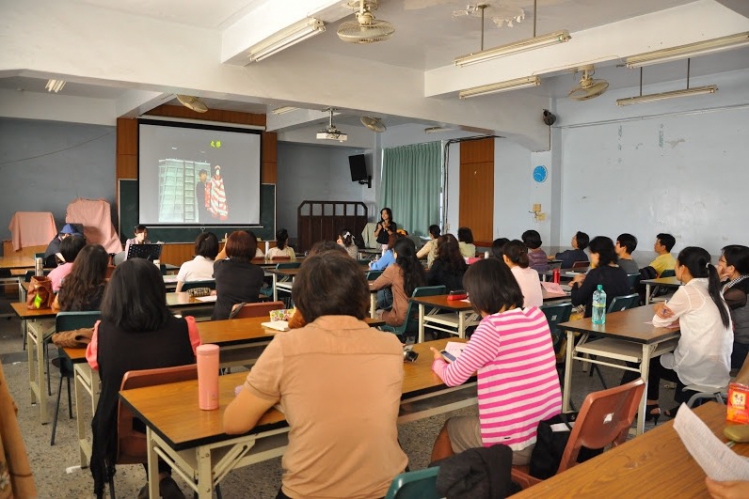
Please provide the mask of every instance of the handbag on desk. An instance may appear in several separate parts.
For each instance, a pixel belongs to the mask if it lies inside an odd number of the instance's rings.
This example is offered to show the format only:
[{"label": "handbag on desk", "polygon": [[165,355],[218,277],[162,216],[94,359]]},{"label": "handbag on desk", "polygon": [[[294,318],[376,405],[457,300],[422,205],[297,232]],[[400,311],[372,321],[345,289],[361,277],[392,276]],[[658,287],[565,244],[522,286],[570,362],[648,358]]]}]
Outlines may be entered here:
[{"label": "handbag on desk", "polygon": [[27,309],[50,309],[54,300],[54,295],[51,280],[46,276],[32,276],[30,281],[26,299]]}]

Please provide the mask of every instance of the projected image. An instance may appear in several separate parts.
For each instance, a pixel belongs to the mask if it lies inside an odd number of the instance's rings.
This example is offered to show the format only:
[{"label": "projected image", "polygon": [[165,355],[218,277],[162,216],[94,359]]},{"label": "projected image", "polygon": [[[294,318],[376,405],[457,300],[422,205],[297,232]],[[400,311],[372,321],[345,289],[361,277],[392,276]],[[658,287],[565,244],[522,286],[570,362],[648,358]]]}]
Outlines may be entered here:
[{"label": "projected image", "polygon": [[139,128],[139,222],[144,224],[178,226],[250,225],[259,223],[260,134],[256,133],[240,132],[213,127],[196,129],[172,124],[154,124],[141,122]]}]

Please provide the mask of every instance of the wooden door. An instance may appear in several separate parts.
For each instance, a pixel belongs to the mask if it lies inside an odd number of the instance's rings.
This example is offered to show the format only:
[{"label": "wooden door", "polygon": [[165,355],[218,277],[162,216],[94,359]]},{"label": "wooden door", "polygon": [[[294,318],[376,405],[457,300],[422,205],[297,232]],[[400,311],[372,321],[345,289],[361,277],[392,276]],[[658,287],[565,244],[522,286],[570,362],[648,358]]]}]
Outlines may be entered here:
[{"label": "wooden door", "polygon": [[[493,239],[494,176],[494,138],[489,138],[481,140],[460,142],[460,184],[459,221],[460,227],[468,227],[472,230],[476,246],[490,246]],[[457,227],[450,232],[457,233]]]}]

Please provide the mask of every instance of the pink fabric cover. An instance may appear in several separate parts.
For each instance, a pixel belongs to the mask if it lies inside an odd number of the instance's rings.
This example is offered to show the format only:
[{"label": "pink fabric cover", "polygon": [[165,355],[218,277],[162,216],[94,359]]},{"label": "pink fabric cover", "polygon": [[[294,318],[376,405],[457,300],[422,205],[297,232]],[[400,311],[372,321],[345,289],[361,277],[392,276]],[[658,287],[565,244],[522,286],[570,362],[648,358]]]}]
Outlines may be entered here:
[{"label": "pink fabric cover", "polygon": [[78,198],[67,206],[66,222],[82,224],[84,228],[84,233],[88,244],[101,244],[108,253],[118,253],[122,251],[122,244],[111,220],[111,211],[110,204],[104,200],[94,200]]},{"label": "pink fabric cover", "polygon": [[13,249],[17,251],[24,247],[42,245],[46,246],[53,238],[57,236],[57,230],[52,212],[16,212],[10,221],[9,228],[11,232]]}]

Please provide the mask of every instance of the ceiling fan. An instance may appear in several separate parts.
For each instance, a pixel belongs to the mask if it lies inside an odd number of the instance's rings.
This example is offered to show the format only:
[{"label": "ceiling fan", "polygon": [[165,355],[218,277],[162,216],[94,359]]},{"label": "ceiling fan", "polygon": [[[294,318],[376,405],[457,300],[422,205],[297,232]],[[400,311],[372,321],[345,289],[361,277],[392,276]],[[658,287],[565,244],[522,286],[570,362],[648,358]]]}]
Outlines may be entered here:
[{"label": "ceiling fan", "polygon": [[581,101],[591,99],[601,95],[609,88],[609,83],[603,79],[593,79],[592,77],[595,73],[593,65],[578,68],[578,71],[582,71],[583,75],[580,80],[577,86],[570,91],[568,97],[573,100]]},{"label": "ceiling fan", "polygon": [[204,113],[208,111],[208,107],[199,97],[177,94],[176,96],[179,102],[184,106],[196,112],[200,113]]},{"label": "ceiling fan", "polygon": [[379,133],[386,131],[387,127],[383,122],[381,118],[366,116],[362,116],[360,119],[361,123],[370,130]]},{"label": "ceiling fan", "polygon": [[328,108],[327,111],[329,111],[329,122],[328,126],[324,129],[317,132],[316,137],[319,140],[336,140],[340,142],[343,142],[347,140],[347,134],[339,130],[335,126],[332,121],[333,116],[334,108]]},{"label": "ceiling fan", "polygon": [[358,7],[358,11],[355,13],[356,21],[347,21],[341,24],[337,31],[339,38],[346,42],[364,44],[382,41],[389,39],[395,31],[394,27],[390,22],[382,20],[377,20],[372,13],[378,6],[378,0],[354,0],[348,2],[348,6],[354,9]]}]

